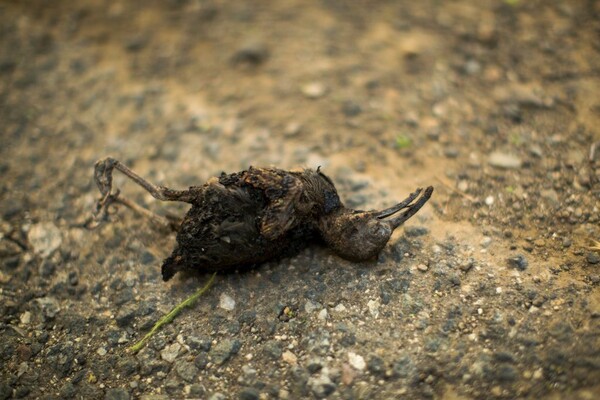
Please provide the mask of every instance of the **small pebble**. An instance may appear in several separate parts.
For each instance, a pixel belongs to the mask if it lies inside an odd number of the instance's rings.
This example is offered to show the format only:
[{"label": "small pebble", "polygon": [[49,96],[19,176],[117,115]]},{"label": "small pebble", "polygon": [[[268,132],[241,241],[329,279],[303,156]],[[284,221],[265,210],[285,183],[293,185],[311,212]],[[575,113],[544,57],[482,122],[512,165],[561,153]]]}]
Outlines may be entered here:
[{"label": "small pebble", "polygon": [[28,325],[31,321],[31,312],[27,311],[20,315],[20,322],[25,325]]},{"label": "small pebble", "polygon": [[380,304],[378,300],[369,300],[367,304],[368,310],[369,308],[369,313],[375,318],[377,318],[379,314],[379,308]]},{"label": "small pebble", "polygon": [[307,360],[306,367],[310,373],[315,373],[319,371],[323,368],[323,362],[320,358],[314,357],[313,357]]},{"label": "small pebble", "polygon": [[48,321],[53,320],[60,310],[59,304],[55,298],[51,297],[43,297],[35,300],[42,314],[44,321]]},{"label": "small pebble", "polygon": [[195,366],[193,362],[190,362],[183,360],[177,362],[175,366],[175,370],[178,376],[187,382],[191,383],[198,377],[199,369]]},{"label": "small pebble", "polygon": [[61,231],[51,222],[43,222],[38,224],[33,225],[28,233],[28,238],[29,244],[33,247],[34,251],[42,257],[49,257],[53,252],[59,248],[62,243]]},{"label": "small pebble", "polygon": [[558,193],[554,190],[553,189],[550,189],[546,190],[541,190],[540,193],[540,197],[546,201],[549,205],[556,207],[560,206],[560,201]]},{"label": "small pebble", "polygon": [[418,264],[417,267],[418,270],[422,272],[424,272],[428,271],[428,266],[424,264]]},{"label": "small pebble", "polygon": [[480,246],[483,248],[488,248],[489,246],[492,242],[492,238],[488,236],[485,236],[480,242]]},{"label": "small pebble", "polygon": [[284,135],[288,137],[292,137],[297,135],[301,132],[302,126],[299,122],[295,121],[290,121],[286,126],[283,131]]},{"label": "small pebble", "polygon": [[329,376],[325,374],[322,374],[317,377],[312,377],[308,380],[308,384],[312,391],[314,395],[318,398],[326,398],[336,390],[336,385],[334,384]]},{"label": "small pebble", "polygon": [[302,93],[307,97],[311,99],[315,99],[323,96],[324,95],[326,90],[324,85],[321,83],[317,82],[313,82],[308,84],[307,84],[302,87]]},{"label": "small pebble", "polygon": [[407,237],[416,237],[425,235],[429,233],[429,230],[425,227],[412,225],[405,228],[404,231]]},{"label": "small pebble", "polygon": [[239,64],[244,63],[252,65],[257,65],[263,63],[267,59],[269,55],[269,51],[265,43],[260,41],[252,40],[254,41],[249,41],[244,44],[232,55],[231,60],[233,64]]},{"label": "small pebble", "polygon": [[129,400],[130,396],[128,392],[124,389],[120,388],[110,388],[112,389],[108,389],[104,398],[106,400]]},{"label": "small pebble", "polygon": [[225,310],[230,311],[234,310],[235,306],[235,300],[231,297],[225,293],[221,293],[219,300],[219,307]]},{"label": "small pebble", "polygon": [[239,399],[242,400],[259,400],[260,398],[260,392],[255,388],[250,387],[246,387],[241,390],[239,394]]},{"label": "small pebble", "polygon": [[296,365],[297,363],[297,356],[293,353],[291,351],[287,350],[282,355],[282,360],[287,363],[291,365]]},{"label": "small pebble", "polygon": [[342,111],[346,117],[352,117],[358,115],[362,112],[362,110],[361,106],[357,103],[353,101],[345,101],[342,105]]},{"label": "small pebble", "polygon": [[178,342],[166,346],[161,352],[161,358],[166,361],[170,363],[172,362],[178,357],[181,346]]},{"label": "small pebble", "polygon": [[349,352],[348,355],[349,364],[354,368],[357,370],[361,371],[365,369],[366,365],[366,363],[363,357],[353,352]]},{"label": "small pebble", "polygon": [[526,270],[528,266],[528,262],[526,258],[522,255],[520,254],[515,256],[508,259],[508,262],[509,266],[517,269],[521,271],[522,271]]},{"label": "small pebble", "polygon": [[504,169],[516,169],[521,167],[522,163],[521,159],[514,155],[506,153],[498,152],[494,152],[489,155],[488,162],[491,166]]},{"label": "small pebble", "polygon": [[470,259],[471,260],[467,260],[464,262],[459,266],[460,270],[464,272],[469,272],[467,271],[471,270],[474,265],[474,260]]},{"label": "small pebble", "polygon": [[586,258],[588,263],[593,265],[598,264],[600,263],[600,256],[598,253],[594,252],[589,252]]},{"label": "small pebble", "polygon": [[334,307],[334,311],[339,312],[339,313],[347,311],[347,308],[341,303]]},{"label": "small pebble", "polygon": [[345,363],[342,366],[342,383],[347,386],[350,386],[355,378],[356,374],[356,371],[349,365]]},{"label": "small pebble", "polygon": [[321,304],[314,302],[310,300],[307,300],[305,304],[304,309],[306,313],[311,313],[322,308]]},{"label": "small pebble", "polygon": [[241,347],[241,342],[236,339],[225,339],[220,342],[216,345],[212,347],[209,353],[215,364],[220,365],[224,363],[228,360],[234,355],[238,353],[238,352]]},{"label": "small pebble", "polygon": [[460,155],[460,151],[456,148],[445,148],[444,150],[444,154],[447,158],[451,158],[452,159],[456,158]]},{"label": "small pebble", "polygon": [[543,152],[542,148],[538,145],[536,144],[532,144],[529,148],[529,150],[530,154],[536,157],[540,158],[543,156]]},{"label": "small pebble", "polygon": [[326,308],[323,308],[318,314],[317,318],[320,320],[324,321],[327,320],[328,316],[328,313]]}]

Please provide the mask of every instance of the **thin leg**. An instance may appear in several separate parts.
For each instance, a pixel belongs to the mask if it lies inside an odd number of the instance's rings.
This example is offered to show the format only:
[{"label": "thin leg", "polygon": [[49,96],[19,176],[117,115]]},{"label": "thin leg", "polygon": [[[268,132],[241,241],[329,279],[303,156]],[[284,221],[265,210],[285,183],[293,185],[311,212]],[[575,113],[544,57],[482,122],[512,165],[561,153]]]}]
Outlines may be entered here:
[{"label": "thin leg", "polygon": [[414,200],[418,197],[422,190],[423,189],[419,188],[415,192],[411,193],[408,197],[398,204],[391,207],[387,209],[377,212],[377,218],[382,219],[392,215],[405,208]]},{"label": "thin leg", "polygon": [[164,217],[152,212],[151,211],[128,199],[121,196],[122,197],[117,197],[114,201],[123,205],[131,209],[141,215],[160,225],[166,226],[173,231],[177,231],[181,223],[181,219],[171,215]]},{"label": "thin leg", "polygon": [[113,203],[120,203],[160,224],[173,228],[175,223],[173,218],[169,219],[155,214],[132,201],[119,196],[119,190],[112,194],[112,173],[115,168],[147,190],[154,198],[164,201],[174,201],[191,202],[194,198],[194,193],[189,190],[172,190],[165,187],[155,185],[142,178],[119,161],[109,157],[98,161],[95,165],[94,180],[102,195],[96,206],[94,217],[97,221],[103,219],[108,213],[108,207]]},{"label": "thin leg", "polygon": [[433,192],[433,187],[429,186],[425,190],[422,195],[414,204],[407,206],[407,210],[403,212],[397,216],[389,220],[392,230],[396,229],[420,210],[423,206],[430,198]]},{"label": "thin leg", "polygon": [[173,190],[162,186],[158,186],[151,183],[142,178],[126,166],[117,160],[110,157],[98,161],[95,165],[95,171],[94,175],[96,184],[99,188],[101,193],[105,196],[110,193],[112,186],[112,173],[115,168],[130,178],[149,192],[155,198],[162,201],[172,201],[191,202],[195,195],[189,190]]}]

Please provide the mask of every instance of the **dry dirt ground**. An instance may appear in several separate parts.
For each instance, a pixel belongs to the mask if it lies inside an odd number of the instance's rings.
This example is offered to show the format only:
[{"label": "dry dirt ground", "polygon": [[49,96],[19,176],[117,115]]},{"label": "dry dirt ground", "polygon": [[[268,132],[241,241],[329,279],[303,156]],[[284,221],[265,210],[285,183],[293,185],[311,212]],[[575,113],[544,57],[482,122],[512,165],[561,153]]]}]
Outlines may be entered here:
[{"label": "dry dirt ground", "polygon": [[[600,241],[600,135],[600,1],[264,1],[0,1],[0,318],[0,398],[287,399],[312,398],[351,399],[598,398],[600,391],[600,254],[593,241]],[[316,246],[295,256],[241,273],[218,276],[212,290],[135,354],[126,351],[159,317],[206,282],[207,275],[182,275],[165,284],[160,280],[160,262],[173,248],[174,238],[124,208],[96,230],[84,228],[99,194],[91,179],[94,160],[110,154],[152,181],[177,188],[201,184],[211,176],[261,165],[321,167],[333,179],[347,204],[366,209],[391,205],[419,186],[436,186],[431,202],[396,234],[375,262],[349,263]],[[115,183],[127,194],[157,212],[185,213],[185,206],[161,204],[118,175]]]}]

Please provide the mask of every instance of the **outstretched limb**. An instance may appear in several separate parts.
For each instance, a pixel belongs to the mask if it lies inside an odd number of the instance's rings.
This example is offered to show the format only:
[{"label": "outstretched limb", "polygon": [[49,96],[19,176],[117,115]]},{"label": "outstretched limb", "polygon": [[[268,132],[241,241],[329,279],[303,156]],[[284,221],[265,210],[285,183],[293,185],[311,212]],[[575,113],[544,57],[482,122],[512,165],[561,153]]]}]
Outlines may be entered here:
[{"label": "outstretched limb", "polygon": [[394,217],[386,220],[390,223],[392,230],[397,228],[419,211],[432,195],[433,191],[433,187],[429,186],[424,191],[420,188],[413,192],[404,200],[398,204],[387,209],[375,213],[378,219],[383,219],[392,216],[402,210],[406,210]]},{"label": "outstretched limb", "polygon": [[158,186],[151,183],[142,178],[133,171],[119,161],[111,157],[107,157],[96,162],[94,170],[94,180],[102,195],[101,199],[97,202],[94,217],[95,221],[102,221],[109,213],[109,206],[114,203],[120,203],[159,224],[168,227],[173,230],[177,230],[179,220],[174,217],[164,217],[156,214],[150,211],[136,203],[120,195],[119,189],[113,192],[112,181],[113,170],[116,169],[128,177],[141,186],[155,198],[164,201],[174,201],[191,202],[194,198],[194,194],[189,190],[172,190],[162,186]]}]

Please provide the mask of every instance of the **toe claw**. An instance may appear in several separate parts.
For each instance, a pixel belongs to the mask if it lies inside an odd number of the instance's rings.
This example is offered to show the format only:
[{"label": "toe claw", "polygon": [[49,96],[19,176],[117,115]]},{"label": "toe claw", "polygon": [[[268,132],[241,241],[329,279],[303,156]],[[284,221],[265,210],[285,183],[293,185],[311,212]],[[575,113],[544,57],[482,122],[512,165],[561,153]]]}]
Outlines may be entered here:
[{"label": "toe claw", "polygon": [[118,201],[118,197],[121,191],[117,189],[117,190],[113,195],[109,192],[105,194],[102,198],[97,201],[93,215],[94,219],[99,222],[104,220],[107,216],[111,214],[109,207],[114,203]]}]

